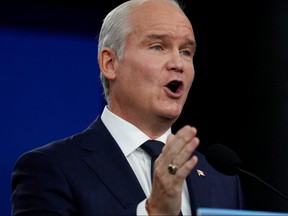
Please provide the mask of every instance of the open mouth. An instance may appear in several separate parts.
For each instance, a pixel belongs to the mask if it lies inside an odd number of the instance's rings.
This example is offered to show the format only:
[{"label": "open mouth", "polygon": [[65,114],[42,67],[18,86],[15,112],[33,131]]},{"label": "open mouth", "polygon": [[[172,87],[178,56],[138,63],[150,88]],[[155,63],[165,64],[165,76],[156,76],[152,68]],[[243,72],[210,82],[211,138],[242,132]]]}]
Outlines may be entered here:
[{"label": "open mouth", "polygon": [[181,90],[183,89],[183,83],[180,81],[171,81],[170,84],[169,82],[167,86],[166,86],[171,92],[176,93]]}]

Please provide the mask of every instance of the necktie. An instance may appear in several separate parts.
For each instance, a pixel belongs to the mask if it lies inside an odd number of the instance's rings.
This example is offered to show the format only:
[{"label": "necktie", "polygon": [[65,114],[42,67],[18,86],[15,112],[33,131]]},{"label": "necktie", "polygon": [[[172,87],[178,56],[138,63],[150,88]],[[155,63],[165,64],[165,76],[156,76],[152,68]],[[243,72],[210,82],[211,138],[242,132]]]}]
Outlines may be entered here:
[{"label": "necktie", "polygon": [[151,182],[153,178],[153,169],[154,163],[156,159],[160,154],[164,145],[165,144],[160,141],[154,140],[149,140],[145,142],[141,145],[141,147],[151,158]]},{"label": "necktie", "polygon": [[[164,148],[164,143],[160,141],[154,140],[149,140],[145,142],[140,146],[151,158],[151,183],[153,179],[153,170],[154,163],[156,159],[160,154],[162,151],[163,146]],[[181,216],[183,215],[181,211],[180,212],[179,216]]]}]

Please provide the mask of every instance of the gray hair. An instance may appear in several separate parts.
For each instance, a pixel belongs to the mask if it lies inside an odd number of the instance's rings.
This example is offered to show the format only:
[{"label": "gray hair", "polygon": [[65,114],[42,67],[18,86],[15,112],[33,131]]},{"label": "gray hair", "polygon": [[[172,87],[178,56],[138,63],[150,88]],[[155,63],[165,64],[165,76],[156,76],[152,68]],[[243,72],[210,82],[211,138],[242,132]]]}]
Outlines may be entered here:
[{"label": "gray hair", "polygon": [[[104,18],[102,26],[99,34],[98,49],[98,62],[101,51],[104,47],[110,48],[113,52],[114,51],[118,59],[121,60],[123,59],[127,36],[133,31],[131,24],[129,20],[129,16],[133,8],[146,2],[150,0],[128,0],[115,8]],[[110,102],[109,95],[109,82],[103,75],[100,71],[100,78],[103,88],[104,96],[108,104]],[[165,0],[167,1],[182,9],[179,3],[175,0]]]}]

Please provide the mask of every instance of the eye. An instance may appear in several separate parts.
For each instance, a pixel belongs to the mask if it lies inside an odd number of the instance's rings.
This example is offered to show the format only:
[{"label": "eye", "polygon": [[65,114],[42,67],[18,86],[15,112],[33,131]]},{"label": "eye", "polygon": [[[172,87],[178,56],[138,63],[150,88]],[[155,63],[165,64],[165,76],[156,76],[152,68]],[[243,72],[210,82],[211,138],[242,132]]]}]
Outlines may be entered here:
[{"label": "eye", "polygon": [[193,52],[189,50],[185,50],[181,51],[182,54],[186,56],[191,57],[193,56]]},{"label": "eye", "polygon": [[158,44],[159,45],[153,45],[151,48],[155,50],[159,51],[163,50],[163,47],[162,46]]}]

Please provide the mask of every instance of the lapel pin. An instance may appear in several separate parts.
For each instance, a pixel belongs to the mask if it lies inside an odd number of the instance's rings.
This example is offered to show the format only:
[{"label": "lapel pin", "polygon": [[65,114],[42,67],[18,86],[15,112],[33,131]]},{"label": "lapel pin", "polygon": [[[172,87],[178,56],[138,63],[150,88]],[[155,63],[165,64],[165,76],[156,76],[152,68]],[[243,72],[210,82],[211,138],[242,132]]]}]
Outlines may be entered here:
[{"label": "lapel pin", "polygon": [[205,173],[201,170],[197,169],[196,172],[197,170],[198,176],[202,176],[205,177]]}]

